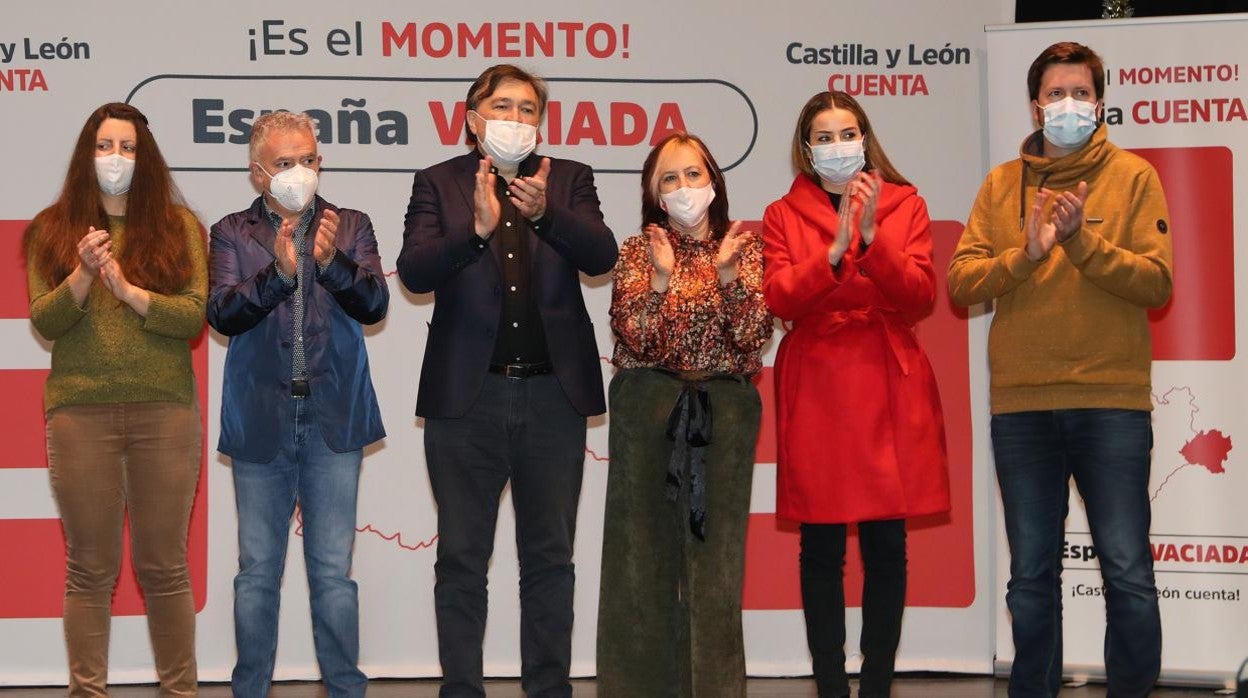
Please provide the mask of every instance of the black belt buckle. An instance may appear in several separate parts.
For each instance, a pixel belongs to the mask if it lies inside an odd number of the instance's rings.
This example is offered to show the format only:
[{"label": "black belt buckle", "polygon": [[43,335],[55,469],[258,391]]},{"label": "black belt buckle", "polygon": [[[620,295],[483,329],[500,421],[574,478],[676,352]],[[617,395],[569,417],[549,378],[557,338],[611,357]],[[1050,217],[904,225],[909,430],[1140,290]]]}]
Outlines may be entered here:
[{"label": "black belt buckle", "polygon": [[291,397],[305,398],[310,396],[310,388],[308,380],[304,379],[293,379],[291,382]]},{"label": "black belt buckle", "polygon": [[543,363],[521,364],[491,364],[489,368],[490,372],[504,376],[505,378],[516,379],[525,378],[538,375],[548,374],[552,372],[552,365],[548,362]]}]

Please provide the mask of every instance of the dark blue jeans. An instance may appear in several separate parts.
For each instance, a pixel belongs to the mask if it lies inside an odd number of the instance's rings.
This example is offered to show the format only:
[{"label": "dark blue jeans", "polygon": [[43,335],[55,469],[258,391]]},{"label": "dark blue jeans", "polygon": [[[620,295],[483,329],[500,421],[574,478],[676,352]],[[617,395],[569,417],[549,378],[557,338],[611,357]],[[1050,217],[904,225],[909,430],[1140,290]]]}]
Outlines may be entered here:
[{"label": "dark blue jeans", "polygon": [[572,691],[569,681],[575,576],[572,560],[575,525],[585,457],[586,418],[575,411],[553,374],[514,379],[488,373],[476,402],[463,417],[425,420],[425,449],[432,490],[438,507],[438,540],[434,595],[440,658],[443,673],[442,698],[484,697],[482,645],[487,616],[487,574],[493,547],[500,496],[510,481],[519,561],[521,681],[525,695],[534,698],[570,698]]},{"label": "dark blue jeans", "polygon": [[305,399],[296,399],[294,423],[286,426],[277,456],[269,464],[233,460],[233,473],[238,513],[239,571],[235,579],[235,629],[238,659],[232,675],[233,695],[239,698],[267,697],[274,668],[282,578],[293,511],[297,500],[302,512],[303,551],[309,588],[314,645],[320,669],[329,698],[364,696],[368,679],[358,667],[358,585],[349,577],[355,533],[357,494],[362,450],[336,453],[327,446]]},{"label": "dark blue jeans", "polygon": [[1011,615],[1015,655],[1009,685],[1010,697],[1057,696],[1062,681],[1062,550],[1069,495],[1069,479],[1073,477],[1083,501],[1106,589],[1106,628],[1104,654],[1110,698],[1146,696],[1160,672],[1161,626],[1149,539],[1151,516],[1148,488],[1152,442],[1150,414],[1144,411],[1119,409],[1070,409],[993,415],[991,432],[1011,556],[1007,603]]}]

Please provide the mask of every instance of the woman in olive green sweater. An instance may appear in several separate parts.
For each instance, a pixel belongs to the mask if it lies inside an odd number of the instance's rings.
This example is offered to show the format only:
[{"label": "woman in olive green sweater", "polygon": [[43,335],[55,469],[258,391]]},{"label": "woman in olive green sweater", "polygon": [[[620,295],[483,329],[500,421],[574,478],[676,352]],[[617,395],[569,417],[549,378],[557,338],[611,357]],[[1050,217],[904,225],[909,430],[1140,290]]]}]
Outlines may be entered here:
[{"label": "woman in olive green sweater", "polygon": [[82,127],[59,199],[32,220],[24,236],[32,323],[43,337],[53,342],[52,367],[45,386],[48,467],[66,538],[67,574],[63,614],[72,696],[106,696],[111,598],[121,562],[123,519],[128,510],[134,566],[147,606],[149,629],[162,695],[196,695],[195,611],[187,567],[187,529],[201,462],[202,433],[188,341],[203,328],[207,278],[202,230],[194,215],[185,207],[142,114],[130,105],[115,103],[96,108]]}]

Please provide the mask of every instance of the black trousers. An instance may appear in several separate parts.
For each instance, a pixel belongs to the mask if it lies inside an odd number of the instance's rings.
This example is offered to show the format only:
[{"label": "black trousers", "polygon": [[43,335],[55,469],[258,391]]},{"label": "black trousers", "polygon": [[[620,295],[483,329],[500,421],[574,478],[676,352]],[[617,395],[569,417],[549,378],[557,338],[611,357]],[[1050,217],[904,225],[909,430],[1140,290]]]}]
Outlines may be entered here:
[{"label": "black trousers", "polygon": [[[906,575],[905,520],[864,521],[857,524],[861,554],[864,566],[863,615],[860,649],[863,656],[859,694],[863,698],[889,695],[905,602]],[[801,524],[800,578],[807,636],[819,698],[846,698],[850,693],[845,667],[845,623],[844,566],[847,524]]]},{"label": "black trousers", "polygon": [[462,418],[425,420],[425,446],[431,485],[438,508],[438,541],[434,591],[440,659],[443,672],[442,697],[484,697],[482,647],[487,615],[487,571],[492,554],[500,496],[509,481],[515,513],[520,576],[522,688],[529,698],[571,697],[569,678],[575,573],[572,561],[575,526],[585,458],[586,418],[575,411],[552,374],[516,379],[489,374],[475,403]]}]

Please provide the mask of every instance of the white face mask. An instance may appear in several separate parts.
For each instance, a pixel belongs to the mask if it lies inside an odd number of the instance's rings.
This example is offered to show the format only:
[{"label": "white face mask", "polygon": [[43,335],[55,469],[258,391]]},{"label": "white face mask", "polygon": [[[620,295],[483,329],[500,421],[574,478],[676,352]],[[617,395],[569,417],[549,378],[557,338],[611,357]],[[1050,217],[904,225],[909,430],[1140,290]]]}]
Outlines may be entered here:
[{"label": "white face mask", "polygon": [[855,140],[809,146],[811,153],[812,164],[814,169],[822,179],[831,184],[840,186],[847,183],[865,167],[864,138]]},{"label": "white face mask", "polygon": [[664,209],[667,213],[670,220],[676,223],[685,230],[690,230],[700,225],[706,218],[710,205],[715,197],[714,186],[709,185],[698,188],[684,187],[671,192],[665,193],[660,196]]},{"label": "white face mask", "polygon": [[127,193],[131,186],[135,165],[135,161],[118,153],[96,157],[95,165],[99,187],[104,193],[115,196]]},{"label": "white face mask", "polygon": [[484,137],[481,136],[481,129],[478,129],[477,136],[486,154],[491,157],[497,167],[508,170],[515,170],[523,160],[536,149],[537,127],[511,120],[487,120],[474,110],[484,130]]},{"label": "white face mask", "polygon": [[1072,97],[1067,97],[1059,101],[1043,106],[1044,118],[1043,131],[1046,139],[1054,145],[1064,149],[1077,149],[1087,143],[1097,126],[1096,113],[1096,103],[1076,100]]},{"label": "white face mask", "polygon": [[318,177],[317,172],[300,164],[295,165],[274,175],[269,174],[264,168],[257,163],[260,170],[271,177],[269,192],[283,208],[293,212],[303,211],[310,202],[317,190],[318,184]]}]

